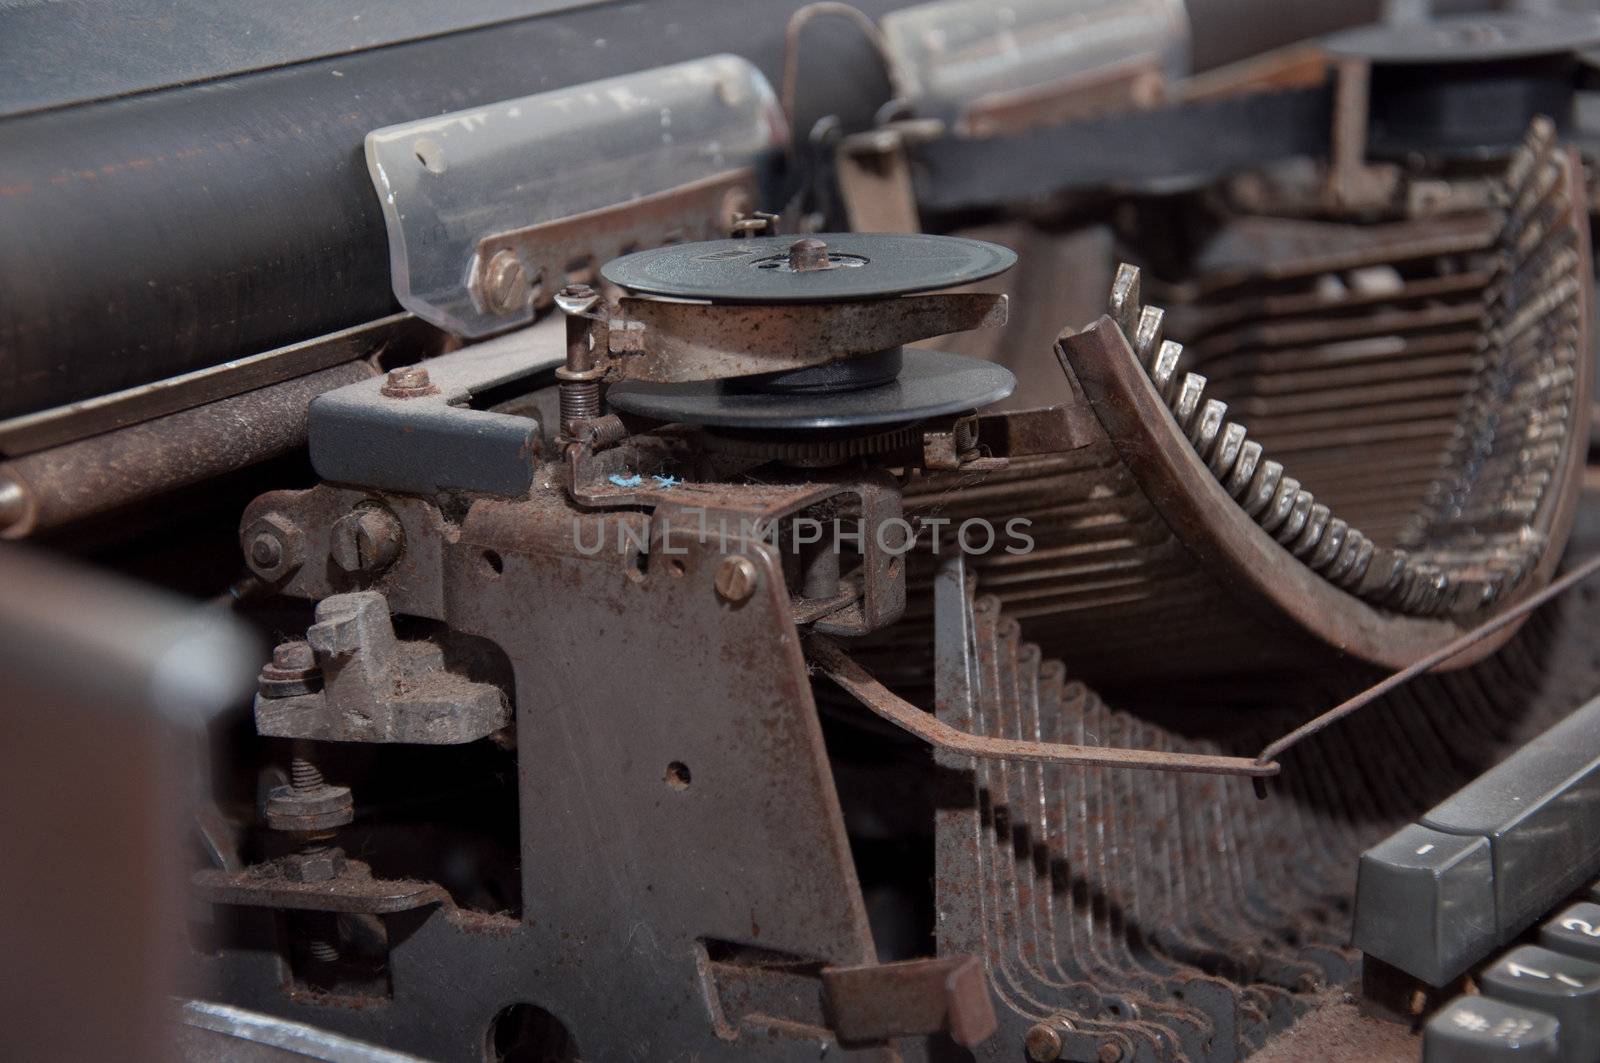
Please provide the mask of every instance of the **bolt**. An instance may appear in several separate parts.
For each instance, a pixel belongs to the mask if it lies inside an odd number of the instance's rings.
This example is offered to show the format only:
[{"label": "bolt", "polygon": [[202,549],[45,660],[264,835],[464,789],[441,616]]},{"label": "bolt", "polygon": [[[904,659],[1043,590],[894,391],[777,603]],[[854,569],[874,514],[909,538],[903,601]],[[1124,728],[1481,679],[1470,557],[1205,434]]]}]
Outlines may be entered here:
[{"label": "bolt", "polygon": [[759,570],[749,558],[741,555],[729,555],[722,560],[715,575],[715,588],[720,597],[732,604],[739,604],[749,599],[754,592],[759,581]]},{"label": "bolt", "polygon": [[510,250],[501,250],[493,255],[485,268],[483,290],[486,303],[491,312],[502,315],[512,314],[525,308],[532,292],[532,286],[526,269],[515,252]]},{"label": "bolt", "polygon": [[1044,1023],[1038,1023],[1031,1027],[1025,1034],[1024,1044],[1028,1058],[1036,1063],[1050,1063],[1058,1058],[1063,1046],[1061,1035],[1050,1026]]},{"label": "bolt", "polygon": [[315,653],[306,641],[297,640],[281,643],[274,648],[272,660],[273,667],[282,671],[308,671],[316,668]]},{"label": "bolt", "polygon": [[276,567],[281,560],[282,554],[281,546],[276,538],[269,534],[263,533],[257,535],[252,542],[250,548],[250,556],[253,564],[260,568],[272,569]]},{"label": "bolt", "polygon": [[598,301],[599,295],[591,285],[579,283],[565,286],[556,293],[555,300],[558,307],[567,315],[579,315],[589,312]]},{"label": "bolt", "polygon": [[263,667],[258,677],[258,694],[266,698],[290,697],[314,692],[322,687],[322,676],[313,650],[304,639],[280,643],[274,649],[271,661]]},{"label": "bolt", "polygon": [[275,829],[286,830],[299,839],[299,849],[284,856],[281,863],[285,875],[294,881],[305,882],[327,881],[340,875],[344,868],[344,852],[334,844],[336,826],[351,823],[352,807],[348,788],[329,785],[315,762],[310,742],[299,738],[291,750],[289,787],[276,787],[269,796],[267,807],[268,824]]},{"label": "bolt", "polygon": [[387,510],[376,506],[363,506],[342,517],[332,525],[330,539],[330,556],[344,571],[352,573],[371,573],[380,571],[392,563],[399,552],[403,541],[403,531],[396,517]]},{"label": "bolt", "polygon": [[1119,1063],[1123,1058],[1123,1052],[1120,1046],[1110,1041],[1100,1043],[1097,1053],[1098,1063]]},{"label": "bolt", "polygon": [[564,287],[556,294],[555,302],[566,316],[566,364],[558,369],[555,374],[559,382],[560,429],[563,437],[574,438],[576,423],[599,418],[603,410],[600,381],[605,369],[595,364],[595,350],[597,346],[588,316],[600,299],[598,292],[588,284],[572,284]]},{"label": "bolt", "polygon": [[304,752],[297,751],[291,758],[290,774],[293,790],[297,793],[304,794],[314,790],[319,790],[327,784],[320,770]]},{"label": "bolt", "polygon": [[280,513],[269,512],[253,521],[242,531],[241,538],[248,562],[257,576],[268,582],[275,582],[286,578],[299,568],[303,560],[301,531],[292,520]]},{"label": "bolt", "polygon": [[428,370],[420,365],[398,367],[389,371],[380,392],[387,398],[406,399],[437,393],[437,388],[433,386]]},{"label": "bolt", "polygon": [[797,272],[821,270],[829,268],[828,248],[825,242],[814,238],[803,238],[792,243],[788,250],[788,263],[791,270]]},{"label": "bolt", "polygon": [[327,967],[337,963],[341,957],[340,916],[332,912],[307,911],[295,914],[292,925],[303,938],[306,957],[312,964]]}]

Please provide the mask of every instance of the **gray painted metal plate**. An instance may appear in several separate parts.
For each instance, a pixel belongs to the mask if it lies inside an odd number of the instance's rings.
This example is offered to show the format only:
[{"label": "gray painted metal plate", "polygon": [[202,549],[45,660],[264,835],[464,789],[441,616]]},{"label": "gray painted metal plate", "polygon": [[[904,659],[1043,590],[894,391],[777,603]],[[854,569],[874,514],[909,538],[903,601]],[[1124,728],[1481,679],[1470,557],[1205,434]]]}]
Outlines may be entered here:
[{"label": "gray painted metal plate", "polygon": [[900,373],[890,383],[849,391],[806,394],[745,391],[727,381],[663,384],[630,381],[613,385],[606,394],[607,404],[621,411],[655,419],[716,427],[781,430],[858,427],[906,423],[980,407],[1010,395],[1017,380],[1008,369],[990,362],[941,351],[906,348]]},{"label": "gray painted metal plate", "polygon": [[799,272],[786,269],[787,251],[797,236],[779,236],[679,244],[638,252],[609,262],[600,270],[605,280],[631,291],[660,296],[728,302],[784,303],[862,300],[949,288],[982,280],[1008,270],[1017,260],[1012,250],[986,241],[933,235],[829,233],[812,236],[826,243],[834,268]]}]

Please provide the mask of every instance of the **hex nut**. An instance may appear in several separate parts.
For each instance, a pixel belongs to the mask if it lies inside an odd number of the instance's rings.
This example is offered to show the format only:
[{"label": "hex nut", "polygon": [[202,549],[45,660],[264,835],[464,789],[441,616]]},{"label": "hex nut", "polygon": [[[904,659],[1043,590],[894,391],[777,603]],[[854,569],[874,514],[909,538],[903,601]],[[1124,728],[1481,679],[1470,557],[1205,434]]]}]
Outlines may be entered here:
[{"label": "hex nut", "polygon": [[285,515],[277,512],[270,512],[249,523],[241,535],[241,542],[248,565],[257,576],[267,582],[277,582],[289,577],[302,566],[304,551],[304,536],[297,524]]},{"label": "hex nut", "polygon": [[331,846],[310,851],[285,854],[279,861],[279,866],[285,878],[291,881],[303,883],[325,882],[337,877],[343,872],[345,863],[344,853],[336,847]]}]

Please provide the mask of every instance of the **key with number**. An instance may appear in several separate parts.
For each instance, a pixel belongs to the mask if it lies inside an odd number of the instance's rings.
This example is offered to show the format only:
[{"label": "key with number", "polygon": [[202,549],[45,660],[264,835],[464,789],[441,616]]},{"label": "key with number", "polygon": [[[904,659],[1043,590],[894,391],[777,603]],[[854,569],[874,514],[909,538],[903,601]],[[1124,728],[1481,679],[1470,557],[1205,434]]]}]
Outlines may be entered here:
[{"label": "key with number", "polygon": [[1545,1012],[1555,1017],[1561,1024],[1559,1059],[1564,1063],[1591,1063],[1600,1057],[1600,965],[1538,946],[1520,946],[1505,954],[1484,972],[1479,982],[1484,996]]},{"label": "key with number", "polygon": [[1559,1061],[1559,1021],[1547,1014],[1486,997],[1459,997],[1435,1014],[1425,1027],[1423,1063],[1525,1063],[1529,1061]]},{"label": "key with number", "polygon": [[1354,925],[1355,946],[1432,985],[1443,986],[1485,957],[1499,944],[1490,844],[1484,837],[1457,837],[1411,823],[1362,855],[1359,866]]},{"label": "key with number", "polygon": [[1539,943],[1549,949],[1600,963],[1600,904],[1581,902],[1569,906],[1554,918],[1544,924],[1540,931]]}]

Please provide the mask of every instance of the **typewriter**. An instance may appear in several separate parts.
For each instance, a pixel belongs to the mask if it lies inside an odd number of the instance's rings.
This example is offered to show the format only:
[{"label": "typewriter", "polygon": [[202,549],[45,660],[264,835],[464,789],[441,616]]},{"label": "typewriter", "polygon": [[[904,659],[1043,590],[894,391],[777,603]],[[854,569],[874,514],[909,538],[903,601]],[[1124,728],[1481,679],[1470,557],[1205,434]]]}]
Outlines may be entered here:
[{"label": "typewriter", "polygon": [[4,1059],[417,1061],[862,1060],[1118,1063],[1600,1060],[1600,504],[1591,467],[1600,13],[1581,4],[1281,5],[1260,0],[1057,0],[882,2],[501,0],[475,5],[56,3],[0,9],[0,672],[10,699],[0,727]]}]

